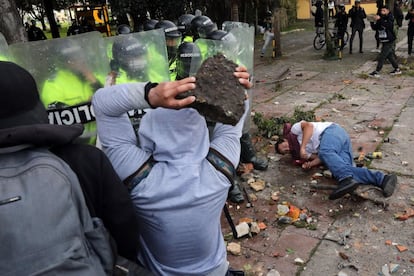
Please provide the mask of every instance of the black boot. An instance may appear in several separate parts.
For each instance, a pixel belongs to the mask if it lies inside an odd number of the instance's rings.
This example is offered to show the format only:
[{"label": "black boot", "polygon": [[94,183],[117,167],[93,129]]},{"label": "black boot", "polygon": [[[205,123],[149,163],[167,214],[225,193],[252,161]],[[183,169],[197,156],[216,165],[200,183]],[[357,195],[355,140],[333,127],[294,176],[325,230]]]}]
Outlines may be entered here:
[{"label": "black boot", "polygon": [[228,199],[234,203],[242,203],[244,200],[244,198],[239,184],[237,180],[234,180],[234,184],[232,188],[229,192],[228,195]]},{"label": "black boot", "polygon": [[245,133],[247,134],[243,134],[240,140],[241,144],[241,162],[244,163],[252,163],[255,170],[266,170],[268,166],[268,164],[267,160],[258,158],[256,154],[255,150],[251,142],[251,138],[249,133]]},{"label": "black boot", "polygon": [[349,193],[352,193],[359,185],[359,183],[351,177],[347,177],[339,182],[338,185],[339,187],[330,194],[329,197],[330,200],[334,200],[344,196],[345,195]]}]

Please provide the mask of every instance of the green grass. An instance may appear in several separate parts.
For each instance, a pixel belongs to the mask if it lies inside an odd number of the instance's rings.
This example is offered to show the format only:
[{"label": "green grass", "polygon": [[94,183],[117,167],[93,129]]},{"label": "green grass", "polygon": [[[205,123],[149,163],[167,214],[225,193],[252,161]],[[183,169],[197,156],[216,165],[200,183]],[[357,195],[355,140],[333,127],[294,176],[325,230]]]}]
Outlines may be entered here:
[{"label": "green grass", "polygon": [[[60,37],[66,37],[67,35],[68,25],[62,25],[59,29]],[[46,29],[48,30],[44,31],[45,35],[46,35],[47,39],[52,39],[52,34],[50,30],[51,29]]]},{"label": "green grass", "polygon": [[314,20],[301,20],[297,19],[294,23],[291,24],[287,27],[282,30],[281,31],[285,32],[297,29],[313,30],[314,28]]}]

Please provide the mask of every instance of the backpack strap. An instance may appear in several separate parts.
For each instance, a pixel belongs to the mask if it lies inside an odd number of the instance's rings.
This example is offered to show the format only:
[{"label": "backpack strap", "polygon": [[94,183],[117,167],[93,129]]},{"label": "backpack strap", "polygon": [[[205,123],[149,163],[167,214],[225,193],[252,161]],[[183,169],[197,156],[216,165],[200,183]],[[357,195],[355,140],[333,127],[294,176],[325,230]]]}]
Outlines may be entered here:
[{"label": "backpack strap", "polygon": [[[215,168],[216,169],[221,172],[227,177],[231,184],[230,191],[233,189],[234,185],[234,178],[236,175],[236,170],[230,161],[220,153],[216,150],[212,148],[209,148],[209,153],[208,151],[207,159]],[[239,239],[238,234],[236,228],[229,211],[226,204],[225,206],[224,204],[223,210],[226,218],[232,231],[233,236],[235,239]]]},{"label": "backpack strap", "polygon": [[221,172],[227,177],[231,184],[231,186],[230,190],[232,190],[234,185],[234,178],[236,174],[236,170],[230,161],[220,153],[216,150],[212,148],[210,148],[208,154],[206,158],[217,170]]},{"label": "backpack strap", "polygon": [[[206,158],[217,170],[221,172],[227,177],[231,184],[230,190],[233,189],[234,183],[234,178],[236,174],[236,170],[230,161],[220,153],[216,150],[210,147],[208,154]],[[136,172],[123,181],[127,187],[129,191],[132,191],[137,184],[143,179],[147,177],[152,168],[156,162],[151,155],[151,157],[136,171]]]},{"label": "backpack strap", "polygon": [[153,158],[152,155],[136,172],[124,180],[124,183],[128,189],[130,193],[135,187],[137,185],[145,178],[148,176],[152,168],[156,162]]}]

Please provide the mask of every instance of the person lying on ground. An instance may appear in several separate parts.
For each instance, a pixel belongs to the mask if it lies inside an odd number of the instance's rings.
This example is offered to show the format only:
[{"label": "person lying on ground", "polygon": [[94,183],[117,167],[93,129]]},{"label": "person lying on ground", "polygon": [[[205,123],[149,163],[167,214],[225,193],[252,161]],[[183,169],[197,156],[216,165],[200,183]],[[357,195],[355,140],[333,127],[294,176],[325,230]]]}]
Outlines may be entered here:
[{"label": "person lying on ground", "polygon": [[338,182],[338,188],[330,194],[329,199],[334,200],[354,191],[360,185],[374,185],[382,190],[384,197],[390,197],[393,193],[397,184],[397,176],[394,174],[385,174],[381,172],[362,167],[356,167],[354,163],[352,146],[350,138],[347,132],[338,124],[331,122],[313,122],[301,121],[296,123],[292,126],[286,125],[284,131],[284,137],[277,142],[275,147],[277,152],[281,154],[291,153],[293,158],[297,160],[302,159],[303,161],[302,168],[307,169],[324,164],[330,170],[333,176]]}]

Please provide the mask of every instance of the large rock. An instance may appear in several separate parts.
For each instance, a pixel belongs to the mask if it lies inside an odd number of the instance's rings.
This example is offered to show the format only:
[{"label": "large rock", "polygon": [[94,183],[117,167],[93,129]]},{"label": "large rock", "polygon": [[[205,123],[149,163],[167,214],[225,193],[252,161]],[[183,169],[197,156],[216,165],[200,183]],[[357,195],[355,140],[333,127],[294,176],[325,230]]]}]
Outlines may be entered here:
[{"label": "large rock", "polygon": [[205,60],[197,72],[196,77],[196,88],[190,93],[196,96],[196,102],[191,106],[198,110],[201,115],[214,122],[222,122],[220,123],[235,125],[240,119],[244,112],[244,101],[246,96],[244,87],[240,84],[238,79],[233,74],[237,65],[233,62],[227,59],[223,55],[219,54]]}]

